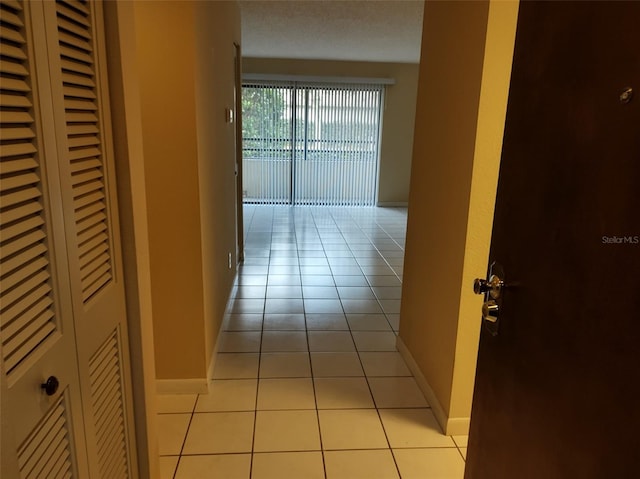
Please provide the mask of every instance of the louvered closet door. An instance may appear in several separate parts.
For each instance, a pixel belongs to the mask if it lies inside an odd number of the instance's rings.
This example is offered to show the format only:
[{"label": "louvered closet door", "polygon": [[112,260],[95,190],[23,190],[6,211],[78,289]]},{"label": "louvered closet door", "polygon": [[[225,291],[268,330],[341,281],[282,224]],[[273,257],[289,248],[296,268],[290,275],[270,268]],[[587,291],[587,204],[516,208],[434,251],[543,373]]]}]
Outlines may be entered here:
[{"label": "louvered closet door", "polygon": [[[40,90],[37,85],[48,85],[47,68],[36,68],[35,44],[43,44],[41,12],[31,12],[22,2],[2,0],[0,4],[0,46],[2,55],[0,67],[0,324],[2,371],[2,429],[2,478],[86,477],[87,471],[79,380],[63,223],[59,208],[60,194],[57,162],[51,112],[39,105],[51,105],[47,88]],[[39,385],[51,375],[59,380],[59,390],[47,397]],[[32,27],[33,22],[40,23],[40,28]]]},{"label": "louvered closet door", "polygon": [[91,478],[132,478],[136,468],[134,464],[130,380],[123,277],[116,197],[105,64],[106,60],[101,3],[72,0],[43,3],[50,57],[52,93],[56,130],[72,301],[75,324],[89,463]]},{"label": "louvered closet door", "polygon": [[[111,153],[101,3],[77,1],[33,1],[26,3],[2,0],[2,107],[1,234],[2,259],[0,308],[2,312],[2,422],[11,422],[11,428],[2,427],[2,477],[15,478],[75,477],[120,479],[137,476],[134,452],[126,322],[113,164]],[[58,376],[61,389],[48,398],[39,387],[48,376]]]}]

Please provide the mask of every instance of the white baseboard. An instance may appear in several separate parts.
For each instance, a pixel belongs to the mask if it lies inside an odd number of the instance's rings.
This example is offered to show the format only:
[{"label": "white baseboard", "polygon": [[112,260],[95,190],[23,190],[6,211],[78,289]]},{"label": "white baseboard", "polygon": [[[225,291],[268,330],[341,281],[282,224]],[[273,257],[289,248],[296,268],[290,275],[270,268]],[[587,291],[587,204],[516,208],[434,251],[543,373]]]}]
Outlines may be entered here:
[{"label": "white baseboard", "polygon": [[156,379],[156,389],[157,393],[162,394],[204,394],[208,393],[208,382],[206,378],[194,378],[192,379]]},{"label": "white baseboard", "polygon": [[215,368],[216,359],[220,344],[221,334],[224,330],[226,324],[229,319],[228,307],[231,297],[232,288],[230,291],[225,310],[224,317],[222,321],[218,332],[217,339],[212,352],[206,378],[180,379],[156,379],[156,391],[160,394],[207,394],[209,391],[210,382],[213,377],[213,372]]},{"label": "white baseboard", "polygon": [[376,206],[381,207],[408,207],[408,202],[378,202]]},{"label": "white baseboard", "polygon": [[425,396],[439,424],[446,435],[467,435],[469,430],[470,421],[470,417],[454,418],[449,418],[444,409],[438,400],[435,393],[429,384],[407,347],[398,335],[396,342],[397,348],[409,368],[414,376],[419,387]]},{"label": "white baseboard", "polygon": [[210,382],[213,378],[213,375],[215,368],[217,356],[219,349],[222,333],[229,318],[229,313],[227,312],[227,308],[225,308],[224,318],[223,319],[220,326],[215,344],[212,352],[210,361],[207,373],[207,377]]},{"label": "white baseboard", "polygon": [[468,435],[470,427],[470,417],[464,417],[460,418],[449,418],[447,423],[447,427],[448,435],[456,436],[459,435]]}]

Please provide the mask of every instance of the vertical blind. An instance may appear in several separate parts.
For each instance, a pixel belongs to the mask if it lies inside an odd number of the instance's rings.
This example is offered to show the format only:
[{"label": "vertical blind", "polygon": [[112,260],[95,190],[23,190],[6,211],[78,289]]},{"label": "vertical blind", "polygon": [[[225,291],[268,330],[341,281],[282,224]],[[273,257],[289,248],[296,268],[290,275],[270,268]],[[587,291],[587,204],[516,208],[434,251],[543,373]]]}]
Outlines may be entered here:
[{"label": "vertical blind", "polygon": [[284,84],[266,85],[243,85],[242,94],[243,115],[242,119],[243,133],[243,197],[245,202],[278,204],[291,203],[292,187],[292,149],[294,94],[293,85]]},{"label": "vertical blind", "polygon": [[376,199],[383,86],[376,84],[345,84],[285,82],[255,82],[243,84],[243,196],[246,203],[342,206],[374,206]]}]

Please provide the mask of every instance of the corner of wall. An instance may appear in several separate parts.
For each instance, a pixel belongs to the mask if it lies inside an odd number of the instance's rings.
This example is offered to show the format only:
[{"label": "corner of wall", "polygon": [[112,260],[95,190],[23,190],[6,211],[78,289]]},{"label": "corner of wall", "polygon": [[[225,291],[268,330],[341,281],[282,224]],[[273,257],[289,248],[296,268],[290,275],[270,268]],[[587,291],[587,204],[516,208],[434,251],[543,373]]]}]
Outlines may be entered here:
[{"label": "corner of wall", "polygon": [[[489,2],[428,2],[425,7],[419,86],[416,113],[416,131],[420,133],[415,136],[411,174],[411,184],[401,316],[400,335],[441,409],[441,421],[449,429],[449,418],[456,418],[458,413],[452,409],[454,373],[459,325],[460,294],[462,288],[473,165]],[[442,95],[448,91],[455,91],[456,95]]]},{"label": "corner of wall", "polygon": [[451,417],[440,403],[436,394],[413,357],[411,353],[400,337],[398,337],[396,342],[397,348],[413,375],[420,389],[424,395],[437,421],[445,435],[464,435],[468,434],[470,420],[470,416],[460,417]]}]

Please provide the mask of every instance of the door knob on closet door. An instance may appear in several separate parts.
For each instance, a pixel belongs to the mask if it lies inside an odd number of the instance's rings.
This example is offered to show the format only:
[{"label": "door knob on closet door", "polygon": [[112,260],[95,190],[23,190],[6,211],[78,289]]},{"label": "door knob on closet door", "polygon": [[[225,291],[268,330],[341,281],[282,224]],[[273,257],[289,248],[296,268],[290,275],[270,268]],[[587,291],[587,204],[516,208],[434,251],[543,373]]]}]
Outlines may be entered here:
[{"label": "door knob on closet door", "polygon": [[54,395],[57,391],[59,387],[59,383],[58,379],[54,376],[50,376],[45,382],[41,384],[41,389],[43,389],[48,396],[50,396]]}]

